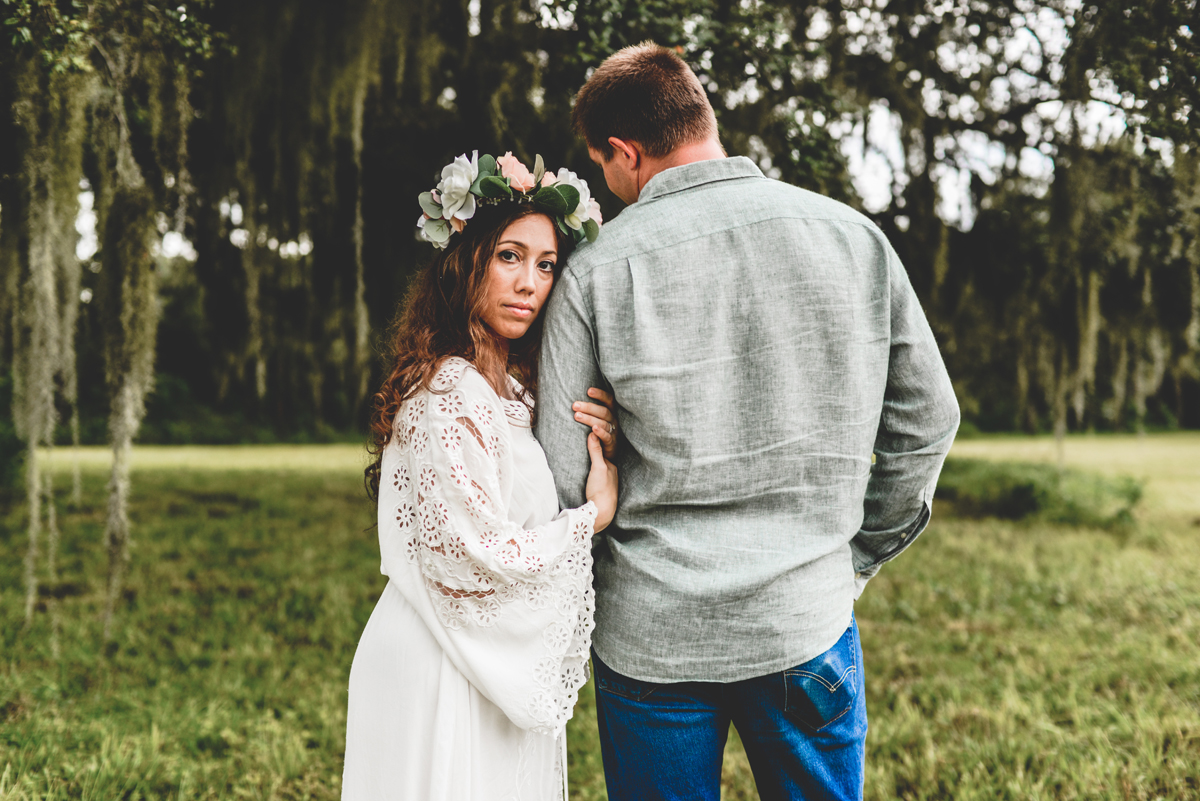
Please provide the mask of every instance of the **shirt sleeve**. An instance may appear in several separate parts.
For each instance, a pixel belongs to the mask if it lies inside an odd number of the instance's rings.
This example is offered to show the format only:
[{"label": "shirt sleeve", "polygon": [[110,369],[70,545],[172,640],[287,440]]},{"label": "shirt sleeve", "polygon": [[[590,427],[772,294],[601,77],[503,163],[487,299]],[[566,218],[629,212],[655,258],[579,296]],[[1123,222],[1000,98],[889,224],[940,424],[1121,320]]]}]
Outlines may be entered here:
[{"label": "shirt sleeve", "polygon": [[519,727],[545,733],[560,732],[570,715],[586,674],[594,612],[590,544],[597,508],[590,502],[565,511],[546,524],[528,529],[508,519],[513,478],[510,429],[503,404],[482,377],[462,360],[443,367],[434,379],[434,392],[420,392],[403,406],[396,422],[396,445],[401,457],[383,477],[389,508],[381,491],[380,533],[385,572],[392,577],[404,575],[416,580],[396,582],[418,610],[432,611],[431,631],[460,672]]},{"label": "shirt sleeve", "polygon": [[569,508],[582,504],[590,463],[586,445],[586,431],[574,418],[572,403],[587,399],[587,390],[592,387],[607,387],[599,368],[592,319],[573,273],[567,271],[554,289],[545,312],[543,340],[540,354],[538,380],[538,410],[535,434],[543,448],[556,484],[560,506]]},{"label": "shirt sleeve", "polygon": [[874,450],[875,460],[865,493],[863,526],[851,543],[859,593],[881,565],[897,556],[914,541],[928,523],[937,479],[958,427],[960,417],[958,403],[933,334],[903,266],[889,244],[885,243],[890,299],[890,347],[887,382]]}]

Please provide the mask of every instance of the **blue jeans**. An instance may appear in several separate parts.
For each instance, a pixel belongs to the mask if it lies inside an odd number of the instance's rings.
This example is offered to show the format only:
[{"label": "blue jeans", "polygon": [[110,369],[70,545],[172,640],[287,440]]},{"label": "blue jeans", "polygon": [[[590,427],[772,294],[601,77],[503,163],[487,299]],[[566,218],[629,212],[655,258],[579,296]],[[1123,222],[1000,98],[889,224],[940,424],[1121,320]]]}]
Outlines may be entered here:
[{"label": "blue jeans", "polygon": [[861,648],[855,620],[832,648],[814,659],[781,672],[730,683],[694,682],[659,684],[628,678],[609,668],[593,653],[598,719],[608,796],[611,801],[646,801],[664,799],[719,801],[722,758],[730,722],[736,727],[744,745],[760,798],[766,801],[789,799],[844,801],[862,799],[867,722]]}]

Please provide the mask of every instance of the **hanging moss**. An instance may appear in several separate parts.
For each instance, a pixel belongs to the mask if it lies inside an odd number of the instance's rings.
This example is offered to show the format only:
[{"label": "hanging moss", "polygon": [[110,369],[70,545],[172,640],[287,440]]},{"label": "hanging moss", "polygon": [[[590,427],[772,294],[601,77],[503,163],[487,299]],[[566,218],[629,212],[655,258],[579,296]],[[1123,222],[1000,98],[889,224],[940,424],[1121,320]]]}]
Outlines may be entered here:
[{"label": "hanging moss", "polygon": [[[26,561],[26,619],[32,614],[41,562],[50,581],[55,580],[58,529],[53,488],[40,463],[41,449],[53,446],[58,400],[70,411],[71,440],[79,443],[79,387],[75,341],[81,290],[81,266],[75,254],[77,197],[87,163],[99,222],[101,275],[96,298],[101,323],[106,384],[111,408],[109,427],[115,453],[106,537],[110,553],[106,634],[110,633],[113,605],[128,556],[128,451],[144,413],[146,395],[152,385],[158,303],[152,251],[159,211],[169,205],[178,230],[185,224],[191,183],[187,165],[187,132],[192,120],[188,58],[209,52],[214,37],[186,8],[149,3],[100,2],[86,5],[25,4],[5,6],[6,30],[19,32],[0,47],[0,99],[10,92],[13,126],[19,136],[18,186],[0,180],[3,226],[0,230],[0,258],[6,268],[0,287],[0,313],[13,314],[0,325],[0,343],[12,342],[14,427],[24,442],[29,544]],[[76,470],[72,495],[78,500],[80,488]]]},{"label": "hanging moss", "polygon": [[105,611],[105,639],[111,638],[114,611],[129,560],[130,531],[128,513],[130,447],[145,413],[145,399],[153,384],[154,345],[159,314],[154,261],[151,252],[155,230],[153,197],[144,187],[117,188],[107,208],[104,229],[101,292],[98,298],[106,311],[103,328],[106,379],[111,406],[109,426],[113,452],[104,542],[109,555],[108,590]]},{"label": "hanging moss", "polygon": [[56,391],[59,386],[67,388],[67,401],[73,405],[76,387],[74,341],[75,322],[78,314],[80,269],[74,253],[77,184],[81,173],[81,147],[84,136],[84,108],[91,83],[86,77],[71,73],[43,73],[33,62],[25,62],[15,81],[14,119],[21,133],[24,220],[26,249],[20,264],[14,325],[14,395],[12,407],[16,431],[25,443],[26,492],[28,507],[28,544],[25,567],[27,624],[32,616],[37,590],[43,517],[47,518],[48,571],[52,580],[58,532],[54,521],[54,498],[48,476],[41,465],[39,449],[52,447],[57,420]]},{"label": "hanging moss", "polygon": [[[136,51],[131,55],[124,40],[118,40],[116,48],[105,53],[110,79],[94,113],[97,122],[94,146],[102,164],[111,171],[99,177],[96,208],[99,223],[101,272],[96,299],[100,307],[106,387],[109,401],[109,436],[113,451],[104,541],[108,556],[107,597],[104,616],[104,639],[111,638],[114,613],[129,559],[130,532],[128,510],[130,449],[145,413],[145,397],[152,388],[156,330],[159,314],[156,277],[152,249],[155,236],[155,198],[134,149],[138,131],[131,126],[126,93],[140,88],[151,101],[142,109],[149,114],[150,142],[161,129],[160,117],[163,106],[155,101],[159,78],[153,67],[162,65],[150,57],[145,72],[133,73]],[[146,165],[153,168],[159,165],[150,160]],[[151,147],[152,152],[163,153],[163,149]]]},{"label": "hanging moss", "polygon": [[[101,219],[119,186],[145,184],[158,231],[184,232],[199,252],[195,265],[179,264],[198,320],[158,364],[190,389],[197,403],[243,420],[257,435],[290,437],[358,425],[373,366],[372,333],[382,329],[413,267],[428,254],[411,239],[412,195],[428,186],[436,167],[464,150],[501,148],[580,168],[608,208],[616,209],[567,123],[572,94],[592,66],[617,47],[651,37],[680,49],[710,92],[729,153],[750,155],[774,175],[855,202],[835,128],[891,114],[901,149],[888,206],[875,215],[911,272],[969,413],[1059,429],[1116,425],[1139,380],[1149,416],[1162,401],[1154,365],[1161,356],[1178,398],[1196,388],[1194,324],[1156,314],[1163,293],[1191,298],[1197,259],[1183,255],[1165,258],[1164,238],[1178,237],[1181,254],[1194,253],[1195,239],[1174,212],[1191,201],[1158,202],[1173,191],[1148,154],[1128,152],[1134,134],[1111,146],[1082,141],[1062,127],[1045,132],[1055,158],[1049,198],[1017,166],[1030,143],[1021,93],[993,93],[1013,65],[1003,55],[1024,31],[1011,17],[1011,3],[984,4],[973,12],[979,33],[957,27],[958,15],[912,4],[857,32],[834,4],[670,2],[666,3],[493,0],[483,3],[264,0],[253,3],[162,3],[102,1],[85,5],[45,4],[44,13],[86,25],[81,47],[37,63],[41,73],[95,66],[96,96],[88,99],[84,149]],[[1117,50],[1108,11],[1071,33],[1060,79],[1047,62],[1035,76],[1073,108],[1088,101],[1088,76],[1105,74],[1098,53],[1117,64],[1121,82],[1152,74],[1154,65]],[[967,134],[1006,156],[994,179],[972,177],[968,202],[980,216],[975,231],[943,221],[938,176],[961,165]],[[13,208],[22,221],[27,207],[9,200],[0,176],[0,262],[29,244],[10,235]],[[937,59],[945,47],[980,48],[972,76],[946,73]],[[205,25],[231,42],[198,72],[187,54],[213,47]],[[0,282],[0,315],[10,320],[18,289],[7,271]],[[64,416],[71,408],[70,375],[58,379]],[[51,26],[32,37],[65,51]],[[1147,279],[1157,299],[1148,307],[1140,301]],[[0,320],[0,347],[12,342],[9,324]],[[1161,42],[1177,28],[1163,23]]]}]

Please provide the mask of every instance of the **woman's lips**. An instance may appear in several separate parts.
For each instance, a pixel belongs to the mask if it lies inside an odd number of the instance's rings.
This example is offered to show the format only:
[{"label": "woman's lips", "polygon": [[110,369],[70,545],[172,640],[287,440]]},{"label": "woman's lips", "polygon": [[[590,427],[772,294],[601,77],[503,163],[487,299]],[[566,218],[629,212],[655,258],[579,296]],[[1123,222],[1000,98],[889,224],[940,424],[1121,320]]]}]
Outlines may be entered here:
[{"label": "woman's lips", "polygon": [[533,309],[529,307],[521,305],[513,305],[505,304],[505,308],[507,309],[516,316],[522,318],[526,318],[532,316],[533,312]]}]

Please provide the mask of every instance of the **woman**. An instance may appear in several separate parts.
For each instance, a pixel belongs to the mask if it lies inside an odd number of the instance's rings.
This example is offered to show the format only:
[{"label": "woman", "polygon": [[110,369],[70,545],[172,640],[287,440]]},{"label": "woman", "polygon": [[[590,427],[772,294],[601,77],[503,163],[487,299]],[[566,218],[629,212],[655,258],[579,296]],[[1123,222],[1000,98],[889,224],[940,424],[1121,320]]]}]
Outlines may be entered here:
[{"label": "woman", "polygon": [[598,214],[583,182],[565,170],[543,177],[540,156],[532,173],[508,154],[500,159],[461,157],[444,169],[437,190],[422,195],[421,235],[443,250],[414,281],[393,334],[394,361],[390,374],[375,397],[373,465],[367,470],[369,486],[377,495],[382,568],[389,581],[362,635],[351,669],[342,799],[404,799],[442,801],[557,798],[565,794],[565,725],[584,681],[592,628],[591,537],[610,522],[616,506],[616,471],[601,452],[613,443],[611,410],[600,404],[578,403],[592,462],[584,506],[559,512],[552,476],[531,430],[541,312],[567,253],[579,238],[595,236]]}]

